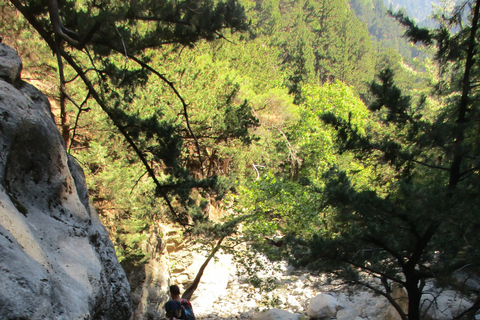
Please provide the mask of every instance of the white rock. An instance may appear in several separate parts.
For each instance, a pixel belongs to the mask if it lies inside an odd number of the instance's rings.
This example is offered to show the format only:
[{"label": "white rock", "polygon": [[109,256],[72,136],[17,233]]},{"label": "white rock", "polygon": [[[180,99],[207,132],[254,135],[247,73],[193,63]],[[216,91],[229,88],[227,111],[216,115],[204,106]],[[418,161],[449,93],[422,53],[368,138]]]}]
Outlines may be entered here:
[{"label": "white rock", "polygon": [[375,318],[379,316],[378,313],[379,309],[377,307],[373,306],[366,306],[363,311],[364,312],[364,316],[365,318],[370,319]]},{"label": "white rock", "polygon": [[254,300],[248,300],[245,304],[246,309],[254,309],[258,307],[257,302]]},{"label": "white rock", "polygon": [[345,309],[337,311],[336,318],[338,320],[349,320],[360,319],[357,316],[356,312],[350,309]]},{"label": "white rock", "polygon": [[316,319],[320,320],[329,319],[336,316],[338,310],[342,308],[342,307],[336,298],[328,294],[322,293],[313,298],[310,303],[308,310],[308,316],[312,319]]},{"label": "white rock", "polygon": [[296,288],[300,289],[304,289],[305,287],[305,283],[303,281],[299,280],[295,282],[294,285]]},{"label": "white rock", "polygon": [[296,309],[298,311],[303,309],[301,304],[299,300],[297,300],[297,298],[292,296],[288,296],[287,299],[287,305],[288,307]]}]

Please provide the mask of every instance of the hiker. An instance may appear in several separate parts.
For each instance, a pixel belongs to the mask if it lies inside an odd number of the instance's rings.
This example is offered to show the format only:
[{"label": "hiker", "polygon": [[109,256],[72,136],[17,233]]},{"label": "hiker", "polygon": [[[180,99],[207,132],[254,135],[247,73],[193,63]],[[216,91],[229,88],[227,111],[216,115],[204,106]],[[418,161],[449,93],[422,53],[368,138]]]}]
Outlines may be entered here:
[{"label": "hiker", "polygon": [[177,301],[181,303],[182,310],[181,319],[186,320],[195,320],[195,317],[191,303],[186,299],[182,299],[180,295],[180,290],[178,286],[176,285],[171,285],[170,288],[170,293],[172,300]]},{"label": "hiker", "polygon": [[165,305],[166,316],[167,320],[177,320],[181,319],[182,307],[181,303],[179,301],[173,300],[169,300]]}]

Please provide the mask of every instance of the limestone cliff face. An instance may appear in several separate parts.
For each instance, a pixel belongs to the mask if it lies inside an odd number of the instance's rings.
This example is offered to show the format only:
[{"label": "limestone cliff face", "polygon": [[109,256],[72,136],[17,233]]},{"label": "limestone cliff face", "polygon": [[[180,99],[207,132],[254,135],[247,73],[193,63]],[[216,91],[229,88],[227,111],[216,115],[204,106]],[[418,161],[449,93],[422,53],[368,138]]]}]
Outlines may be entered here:
[{"label": "limestone cliff face", "polygon": [[113,246],[94,209],[90,206],[83,171],[72,157],[67,155],[62,138],[54,123],[47,98],[34,87],[20,80],[21,60],[13,49],[0,42],[0,319],[83,319],[92,319],[114,320],[129,319],[131,315],[131,299],[130,288],[124,272],[116,258]]}]

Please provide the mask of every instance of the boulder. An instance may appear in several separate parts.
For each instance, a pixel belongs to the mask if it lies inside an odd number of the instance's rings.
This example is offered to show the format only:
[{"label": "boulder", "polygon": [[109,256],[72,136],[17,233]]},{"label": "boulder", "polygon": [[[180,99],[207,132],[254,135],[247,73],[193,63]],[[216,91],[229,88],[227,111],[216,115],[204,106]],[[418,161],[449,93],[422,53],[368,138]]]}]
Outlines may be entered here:
[{"label": "boulder", "polygon": [[312,299],[308,308],[308,314],[309,318],[319,320],[329,319],[336,316],[338,310],[343,308],[337,299],[331,295],[323,293],[316,296]]},{"label": "boulder", "polygon": [[83,171],[75,160],[67,154],[62,138],[53,120],[47,98],[34,87],[20,80],[21,61],[15,51],[0,42],[0,280],[0,319],[54,319],[58,320],[93,319],[129,319],[131,315],[131,305],[130,288],[124,272],[117,260],[114,248],[106,230],[102,225],[94,208],[90,206]]},{"label": "boulder", "polygon": [[287,311],[282,310],[274,308],[275,309],[268,309],[270,310],[263,311],[253,316],[252,320],[300,320],[302,316],[299,314],[293,314]]},{"label": "boulder", "polygon": [[431,288],[425,292],[422,298],[421,310],[423,319],[428,320],[446,320],[453,319],[458,315],[470,308],[473,304],[470,300],[463,297],[456,291],[446,289],[442,290],[439,288]]}]

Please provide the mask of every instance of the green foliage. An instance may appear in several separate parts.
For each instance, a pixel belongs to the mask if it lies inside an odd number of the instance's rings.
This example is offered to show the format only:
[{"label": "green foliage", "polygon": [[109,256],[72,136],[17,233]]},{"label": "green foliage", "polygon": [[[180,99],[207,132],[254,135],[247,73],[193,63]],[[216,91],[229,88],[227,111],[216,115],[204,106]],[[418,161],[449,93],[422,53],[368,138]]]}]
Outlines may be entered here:
[{"label": "green foliage", "polygon": [[[344,83],[338,81],[331,84],[325,84],[322,86],[307,86],[304,90],[305,102],[301,107],[299,120],[289,129],[292,143],[294,143],[298,151],[298,155],[302,160],[302,164],[299,175],[308,179],[312,179],[318,183],[323,173],[333,165],[338,163],[338,159],[335,155],[335,136],[333,128],[325,127],[321,119],[326,114],[334,112],[337,117],[349,122],[360,130],[364,130],[367,123],[367,109],[363,103],[355,94],[352,88],[345,85]],[[357,167],[353,162],[351,168]]]},{"label": "green foliage", "polygon": [[148,261],[149,257],[142,249],[142,244],[148,239],[148,235],[143,231],[148,231],[149,223],[143,220],[130,219],[125,221],[121,224],[116,226],[116,235],[114,239],[115,248],[119,261],[126,270],[127,272],[136,267],[141,266]]},{"label": "green foliage", "polygon": [[355,94],[353,89],[338,81],[334,83],[321,86],[305,86],[303,93],[306,102],[297,108],[298,116],[286,129],[287,143],[276,143],[277,153],[289,154],[298,160],[299,166],[295,167],[294,162],[283,161],[284,170],[272,171],[246,188],[242,188],[238,206],[252,214],[246,221],[244,232],[254,239],[254,246],[260,249],[272,259],[280,259],[284,257],[282,237],[288,234],[296,234],[306,238],[311,238],[320,230],[324,229],[330,222],[327,214],[321,213],[324,186],[323,175],[332,165],[336,165],[349,172],[349,177],[355,180],[357,189],[367,189],[372,187],[369,177],[372,173],[359,162],[354,160],[352,154],[346,153],[340,156],[335,154],[336,146],[335,130],[323,124],[322,118],[331,113],[356,127],[360,132],[364,132],[370,128],[367,108]]},{"label": "green foliage", "polygon": [[[403,96],[392,80],[393,74],[388,70],[380,74],[381,83],[372,85],[372,91],[378,100],[369,108],[374,114],[381,129],[372,134],[363,134],[348,122],[330,117],[326,120],[337,127],[339,137],[345,150],[353,150],[359,160],[367,156],[378,159],[375,174],[378,180],[384,180],[392,169],[395,177],[388,189],[381,193],[372,191],[355,191],[346,174],[339,172],[327,176],[324,207],[336,208],[332,217],[335,225],[339,226],[334,237],[319,234],[311,240],[293,242],[304,250],[291,249],[300,262],[319,269],[333,272],[347,281],[363,283],[362,275],[356,271],[362,271],[384,279],[384,287],[373,287],[378,292],[388,297],[390,281],[400,283],[407,291],[409,298],[409,311],[397,309],[404,318],[407,313],[409,319],[418,319],[423,283],[430,278],[439,278],[443,282],[454,275],[461,265],[475,275],[478,271],[478,264],[463,256],[459,259],[454,258],[452,252],[474,251],[470,244],[475,238],[465,238],[473,235],[473,230],[466,226],[458,227],[458,221],[469,221],[477,225],[477,201],[471,202],[478,194],[471,193],[471,186],[478,184],[478,168],[475,164],[477,141],[470,138],[475,126],[471,117],[462,118],[462,108],[472,108],[462,104],[462,99],[452,99],[431,121],[423,103],[413,106],[409,97]],[[434,41],[430,34],[425,35],[414,28],[408,34],[416,40]],[[470,38],[456,37],[456,45],[477,46]],[[458,83],[454,77],[451,85],[460,84],[469,74],[468,66],[457,60],[464,69],[463,77]],[[462,95],[476,96],[476,88],[463,86]],[[462,140],[461,150],[455,148],[460,136]],[[453,112],[457,112],[458,119],[449,117]],[[403,22],[412,23],[400,16]],[[470,82],[477,76],[471,74]],[[459,128],[458,118],[463,119]],[[449,245],[443,240],[449,237]],[[473,20],[475,29],[478,21]],[[468,50],[464,57],[468,60]],[[455,165],[460,160],[463,165]],[[471,208],[465,212],[464,206]],[[335,252],[327,248],[336,248]]]},{"label": "green foliage", "polygon": [[[200,163],[192,136],[186,129],[185,119],[178,115],[183,113],[183,107],[172,92],[159,81],[150,81],[148,86],[135,89],[135,99],[122,107],[113,110],[115,115],[145,154],[147,160],[155,164],[154,168],[158,173],[157,178],[162,185],[160,190],[168,192],[173,204],[178,210],[178,216],[173,216],[166,209],[164,201],[155,197],[158,188],[149,178],[140,162],[104,118],[98,118],[97,113],[85,113],[79,123],[79,127],[95,128],[97,143],[90,142],[90,133],[79,131],[74,139],[74,145],[88,145],[88,147],[75,150],[76,155],[83,163],[89,163],[93,170],[88,174],[90,178],[90,194],[94,196],[96,207],[101,208],[105,206],[116,208],[118,220],[140,219],[151,221],[171,217],[176,221],[193,223],[195,230],[190,234],[206,236],[213,239],[224,231],[207,231],[210,227],[206,213],[210,201],[218,201],[235,187],[235,178],[241,175],[242,159],[249,159],[249,153],[258,139],[253,131],[259,125],[253,110],[263,104],[282,83],[275,77],[279,71],[272,66],[270,58],[275,57],[275,51],[235,38],[241,43],[217,42],[211,43],[201,42],[194,48],[185,48],[179,52],[170,48],[160,51],[150,52],[153,65],[176,83],[182,94],[187,100],[190,125],[199,142],[204,172]],[[255,60],[244,54],[258,52]],[[263,73],[259,70],[271,70],[273,73]],[[118,250],[121,254],[130,252]]]},{"label": "green foliage", "polygon": [[[225,186],[217,186],[216,172],[203,173],[202,154],[198,155],[199,166],[195,168],[187,164],[189,154],[201,152],[189,122],[187,104],[174,85],[155,66],[163,62],[155,57],[157,53],[168,55],[183,46],[192,48],[200,40],[214,40],[222,37],[225,30],[246,30],[247,24],[243,7],[234,0],[222,1],[187,1],[135,1],[131,2],[89,1],[12,2],[57,57],[57,68],[60,85],[60,124],[67,146],[89,170],[89,190],[101,214],[112,216],[112,205],[115,209],[114,217],[118,218],[125,235],[114,238],[121,259],[125,263],[135,263],[143,259],[140,243],[146,239],[135,226],[137,219],[150,226],[150,219],[167,215],[185,226],[205,218],[205,193],[226,189],[227,179]],[[239,140],[243,143],[251,143],[249,129],[257,125],[248,103],[239,103],[234,99],[238,89],[234,83],[226,81],[221,84],[226,91],[214,93],[219,97],[217,104],[223,104],[219,111],[218,124],[225,123],[225,127],[216,127],[223,135],[223,141]],[[196,144],[186,144],[184,140],[193,138]],[[173,93],[158,99],[166,91],[165,87]],[[147,99],[143,98],[144,89],[151,92]],[[114,232],[119,230],[115,225],[108,223]],[[172,106],[181,102],[181,111]],[[68,113],[77,115],[69,119]]]}]

